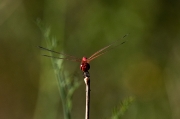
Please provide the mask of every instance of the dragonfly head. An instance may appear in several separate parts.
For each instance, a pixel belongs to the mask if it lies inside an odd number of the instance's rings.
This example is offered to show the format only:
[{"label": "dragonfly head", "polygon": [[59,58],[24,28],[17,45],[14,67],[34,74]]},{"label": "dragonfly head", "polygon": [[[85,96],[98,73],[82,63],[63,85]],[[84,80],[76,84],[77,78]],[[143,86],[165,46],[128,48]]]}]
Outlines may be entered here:
[{"label": "dragonfly head", "polygon": [[85,57],[83,57],[82,60],[82,62],[87,62],[87,58]]}]

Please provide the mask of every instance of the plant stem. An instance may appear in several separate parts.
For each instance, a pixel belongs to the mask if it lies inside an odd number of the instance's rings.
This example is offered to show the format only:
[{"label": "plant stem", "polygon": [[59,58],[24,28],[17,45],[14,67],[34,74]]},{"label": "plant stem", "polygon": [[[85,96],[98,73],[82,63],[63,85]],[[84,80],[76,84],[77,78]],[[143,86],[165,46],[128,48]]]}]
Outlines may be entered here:
[{"label": "plant stem", "polygon": [[85,119],[89,119],[90,105],[90,77],[89,72],[84,72],[84,76],[85,76],[84,80],[86,85],[86,106],[85,115]]}]

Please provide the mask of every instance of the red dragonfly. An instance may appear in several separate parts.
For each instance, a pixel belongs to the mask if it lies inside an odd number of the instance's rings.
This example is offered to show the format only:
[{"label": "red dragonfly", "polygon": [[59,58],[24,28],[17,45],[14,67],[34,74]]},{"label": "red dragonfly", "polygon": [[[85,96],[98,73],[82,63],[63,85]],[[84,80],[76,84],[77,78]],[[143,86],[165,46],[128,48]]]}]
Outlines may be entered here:
[{"label": "red dragonfly", "polygon": [[[62,55],[66,56],[64,57],[66,58],[62,58],[46,55],[42,55],[44,56],[58,59],[62,59],[74,61],[81,62],[80,69],[84,72],[88,72],[88,71],[90,68],[90,63],[89,65],[90,61],[91,61],[96,58],[102,55],[116,47],[125,43],[127,41],[124,41],[120,43],[119,44],[119,40],[116,41],[111,44],[104,47],[93,54],[88,58],[86,57],[82,57],[82,59],[77,58],[73,56],[62,53],[57,52],[43,47],[39,46],[39,48],[44,50],[48,51]],[[128,34],[125,34],[127,35],[123,36],[124,39]]]}]

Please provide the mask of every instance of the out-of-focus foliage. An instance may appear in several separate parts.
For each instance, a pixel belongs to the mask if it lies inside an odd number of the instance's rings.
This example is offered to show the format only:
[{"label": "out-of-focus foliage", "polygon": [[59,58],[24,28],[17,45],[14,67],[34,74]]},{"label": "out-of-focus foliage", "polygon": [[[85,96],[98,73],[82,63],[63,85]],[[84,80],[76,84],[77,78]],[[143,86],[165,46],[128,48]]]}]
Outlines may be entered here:
[{"label": "out-of-focus foliage", "polygon": [[[57,82],[60,96],[62,98],[60,98],[62,103],[64,119],[71,119],[72,100],[72,98],[74,91],[78,88],[80,84],[79,81],[77,81],[75,76],[74,76],[70,78],[66,78],[65,75],[66,72],[63,70],[63,66],[62,64],[63,60],[60,60],[53,56],[54,53],[53,49],[57,47],[57,42],[56,38],[52,37],[51,35],[50,28],[46,28],[45,25],[44,27],[42,22],[41,24],[41,20],[37,20],[37,24],[41,30],[44,37],[45,41],[47,45],[47,48],[41,47],[43,46],[38,46],[40,49],[45,51],[48,52],[49,55],[45,55],[48,57],[51,57],[51,62],[53,67],[54,73],[56,77]],[[61,54],[57,52],[56,52],[56,54]],[[53,57],[55,58],[52,58]]]},{"label": "out-of-focus foliage", "polygon": [[119,105],[114,109],[113,114],[111,118],[112,119],[118,119],[122,118],[122,117],[128,109],[132,103],[134,99],[132,98],[134,97],[128,97],[128,98],[122,101],[120,105]]},{"label": "out-of-focus foliage", "polygon": [[[92,61],[90,70],[91,76],[91,105],[90,118],[94,119],[105,118],[110,118],[112,110],[118,102],[132,95],[136,99],[122,117],[122,119],[179,119],[180,101],[180,80],[180,34],[180,0],[171,1],[163,0],[132,0],[134,1],[126,0],[94,0],[90,1],[84,0],[69,1],[61,0],[1,0],[0,3],[0,119],[54,119],[63,118],[63,113],[58,88],[50,58],[42,57],[43,52],[35,46],[41,45],[47,47],[42,33],[35,20],[42,19],[45,26],[51,28],[51,33],[57,40],[57,51],[66,53],[80,58],[83,56],[89,56],[96,51],[129,33],[130,35],[126,38],[128,42]],[[83,119],[85,110],[85,85],[81,85],[73,94],[72,119]],[[81,72],[79,69],[79,64],[75,62],[65,61],[63,63],[66,78],[78,77],[80,81],[83,80]]]}]

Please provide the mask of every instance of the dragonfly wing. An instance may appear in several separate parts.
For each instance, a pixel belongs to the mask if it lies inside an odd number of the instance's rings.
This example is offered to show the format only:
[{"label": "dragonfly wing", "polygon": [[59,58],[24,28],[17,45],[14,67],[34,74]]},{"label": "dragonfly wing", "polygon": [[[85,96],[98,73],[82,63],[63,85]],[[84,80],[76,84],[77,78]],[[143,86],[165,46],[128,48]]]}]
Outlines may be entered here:
[{"label": "dragonfly wing", "polygon": [[45,48],[41,46],[38,46],[40,49],[54,53],[59,54],[67,57],[63,58],[61,58],[53,56],[46,55],[42,55],[44,56],[58,59],[63,59],[67,60],[76,61],[80,62],[81,60],[78,58],[77,58],[74,56],[69,55],[55,51]]},{"label": "dragonfly wing", "polygon": [[74,56],[73,56],[62,53],[48,49],[44,47],[40,46],[38,46],[40,49],[54,53],[62,55],[76,59],[78,59]]},{"label": "dragonfly wing", "polygon": [[[103,54],[111,50],[116,47],[125,43],[127,41],[124,41],[120,43],[117,43],[120,41],[118,40],[109,45],[99,50],[90,56],[88,59],[89,62],[94,59]],[[126,35],[122,37],[122,39],[126,37],[128,34],[126,34]]]},{"label": "dragonfly wing", "polygon": [[43,56],[52,58],[59,59],[63,59],[72,61],[81,62],[81,60],[79,59],[66,58],[62,58],[53,56],[45,55],[41,55]]}]

